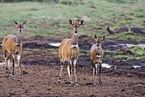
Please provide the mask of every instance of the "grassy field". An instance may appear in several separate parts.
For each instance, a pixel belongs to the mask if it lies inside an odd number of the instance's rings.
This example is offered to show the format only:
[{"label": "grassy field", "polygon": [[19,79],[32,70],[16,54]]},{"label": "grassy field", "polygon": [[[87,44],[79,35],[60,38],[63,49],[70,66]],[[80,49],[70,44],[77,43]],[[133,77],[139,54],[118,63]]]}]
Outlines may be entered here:
[{"label": "grassy field", "polygon": [[[28,20],[29,22],[28,26],[26,24],[25,30],[23,34],[25,36],[29,36],[29,37],[37,35],[43,36],[47,38],[56,38],[56,36],[63,35],[71,34],[72,30],[71,26],[68,24],[68,20],[71,19],[75,21],[86,18],[85,19],[85,25],[80,28],[79,36],[80,35],[85,34],[89,36],[94,36],[91,34],[95,31],[98,36],[106,35],[108,39],[123,40],[128,40],[126,39],[140,41],[144,39],[145,37],[139,34],[136,35],[130,32],[122,33],[113,35],[109,35],[106,31],[106,26],[111,26],[111,30],[122,26],[137,26],[143,29],[144,29],[145,23],[145,11],[144,7],[145,3],[144,0],[139,0],[136,2],[128,2],[131,0],[127,0],[122,3],[123,2],[109,2],[114,0],[74,0],[76,1],[70,0],[71,4],[61,4],[62,2],[67,0],[61,0],[60,4],[56,4],[32,2],[9,3],[0,3],[0,36],[1,38],[10,33],[16,34],[16,29],[13,24],[13,20],[15,20],[19,22],[20,23],[24,21],[24,20]],[[66,37],[61,37],[64,38]]]}]

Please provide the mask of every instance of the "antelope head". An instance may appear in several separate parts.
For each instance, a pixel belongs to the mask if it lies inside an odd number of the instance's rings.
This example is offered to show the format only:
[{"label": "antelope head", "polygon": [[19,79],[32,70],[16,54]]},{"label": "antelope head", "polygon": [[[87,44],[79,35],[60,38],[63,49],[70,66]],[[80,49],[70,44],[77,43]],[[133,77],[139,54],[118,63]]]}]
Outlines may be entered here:
[{"label": "antelope head", "polygon": [[97,36],[95,34],[94,36],[96,43],[96,47],[97,45],[98,49],[101,48],[102,41],[105,40],[105,36],[104,36],[101,38],[97,38]]},{"label": "antelope head", "polygon": [[73,21],[71,20],[69,20],[69,24],[73,26],[73,35],[77,36],[78,34],[79,26],[83,25],[84,24],[84,20],[82,20],[78,23],[73,23]]},{"label": "antelope head", "polygon": [[25,21],[21,24],[19,24],[15,21],[14,20],[15,25],[18,29],[18,33],[21,34],[22,34],[24,26],[29,22],[27,20]]},{"label": "antelope head", "polygon": [[18,29],[17,40],[16,41],[16,45],[19,46],[21,45],[21,38],[23,31],[24,26],[29,22],[27,20],[25,21],[21,24],[19,24],[15,21],[14,20],[15,25]]}]

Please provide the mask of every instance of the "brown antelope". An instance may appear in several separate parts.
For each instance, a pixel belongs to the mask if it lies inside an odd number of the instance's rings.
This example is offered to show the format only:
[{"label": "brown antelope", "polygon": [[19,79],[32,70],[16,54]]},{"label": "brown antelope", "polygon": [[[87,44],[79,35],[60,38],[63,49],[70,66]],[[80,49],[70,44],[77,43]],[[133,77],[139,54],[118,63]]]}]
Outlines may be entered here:
[{"label": "brown antelope", "polygon": [[[103,50],[101,46],[102,42],[105,38],[105,36],[102,37],[104,38],[100,38],[100,39],[96,37],[98,36],[94,35],[95,41],[96,39],[96,44],[94,44],[91,48],[90,52],[91,58],[91,62],[93,69],[93,73],[92,82],[94,82],[94,86],[96,86],[96,77],[98,73],[99,71],[99,84],[101,85],[102,84],[101,77],[101,66],[103,58]],[[96,76],[95,75],[96,72]]]},{"label": "brown antelope", "polygon": [[[15,55],[17,55],[17,58],[19,67],[19,71],[21,78],[23,77],[22,74],[20,61],[22,50],[22,36],[23,28],[27,23],[27,21],[24,21],[23,24],[18,24],[15,20],[14,22],[15,24],[18,29],[18,31],[17,36],[13,35],[9,35],[5,36],[2,42],[3,54],[4,54],[3,56],[5,61],[6,67],[6,74],[8,70],[9,76],[11,76],[10,69],[10,65],[8,61],[12,60],[13,62],[13,79],[14,77],[14,72],[15,62],[14,64]],[[9,53],[7,58],[7,52]]]},{"label": "brown antelope", "polygon": [[73,35],[71,39],[64,39],[61,43],[59,48],[60,64],[61,65],[60,68],[59,80],[58,82],[60,83],[62,71],[63,69],[63,65],[66,60],[68,64],[67,67],[68,76],[71,84],[70,86],[72,86],[72,82],[73,84],[71,76],[72,69],[72,65],[74,65],[74,73],[77,87],[78,85],[78,84],[76,72],[76,66],[79,52],[78,39],[78,34],[79,26],[83,25],[84,24],[84,20],[83,20],[78,23],[73,23],[72,20],[69,20],[69,24],[73,26]]}]

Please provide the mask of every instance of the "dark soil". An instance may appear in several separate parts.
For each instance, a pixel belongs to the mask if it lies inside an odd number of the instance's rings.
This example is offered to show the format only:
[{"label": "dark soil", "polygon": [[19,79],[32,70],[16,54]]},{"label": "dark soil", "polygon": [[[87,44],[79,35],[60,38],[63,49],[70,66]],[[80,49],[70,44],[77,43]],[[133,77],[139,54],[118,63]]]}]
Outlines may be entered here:
[{"label": "dark soil", "polygon": [[[139,60],[133,60],[113,59],[109,59],[105,56],[108,55],[113,56],[117,54],[115,53],[104,53],[104,56],[103,63],[107,63],[112,65],[112,67],[108,69],[106,68],[102,68],[102,79],[103,83],[102,86],[97,85],[96,87],[93,87],[92,82],[91,84],[92,70],[90,59],[90,55],[88,52],[93,44],[96,43],[94,39],[85,35],[81,35],[83,36],[79,36],[79,43],[80,51],[81,55],[79,56],[77,68],[77,72],[79,84],[79,87],[74,86],[70,88],[68,82],[69,84],[68,76],[66,70],[66,64],[64,67],[63,78],[61,83],[59,84],[57,83],[58,79],[59,69],[59,62],[58,47],[50,46],[49,43],[54,42],[61,42],[61,40],[57,39],[49,39],[49,40],[39,36],[34,37],[30,38],[24,38],[23,41],[23,51],[24,51],[22,55],[22,69],[24,78],[21,79],[18,74],[18,68],[15,69],[15,74],[16,78],[14,80],[5,73],[5,66],[0,66],[0,96],[116,96],[114,97],[121,96],[145,96],[145,59]],[[145,42],[128,41],[126,40],[122,41],[108,40],[106,39],[102,44],[102,48],[105,49],[112,50],[110,51],[115,51],[124,47],[118,44],[125,43],[133,43],[137,44]],[[140,68],[134,68],[133,65],[138,65],[142,67]],[[1,54],[0,58],[0,62],[3,62],[3,57]],[[0,49],[0,53],[2,54],[2,49]]]}]

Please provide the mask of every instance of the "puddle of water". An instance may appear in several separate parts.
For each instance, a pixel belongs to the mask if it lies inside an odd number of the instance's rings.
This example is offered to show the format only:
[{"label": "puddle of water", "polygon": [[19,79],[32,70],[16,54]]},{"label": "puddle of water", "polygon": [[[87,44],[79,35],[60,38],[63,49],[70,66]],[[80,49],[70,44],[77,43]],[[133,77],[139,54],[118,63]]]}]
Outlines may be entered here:
[{"label": "puddle of water", "polygon": [[140,68],[142,66],[132,66],[135,68]]},{"label": "puddle of water", "polygon": [[145,49],[145,44],[137,44],[139,45],[131,44],[121,44],[119,45],[130,47],[138,46],[139,47],[144,47]]},{"label": "puddle of water", "polygon": [[105,64],[107,63],[102,63],[102,67],[109,68],[113,65]]},{"label": "puddle of water", "polygon": [[57,47],[59,47],[61,43],[49,43],[49,45]]}]

